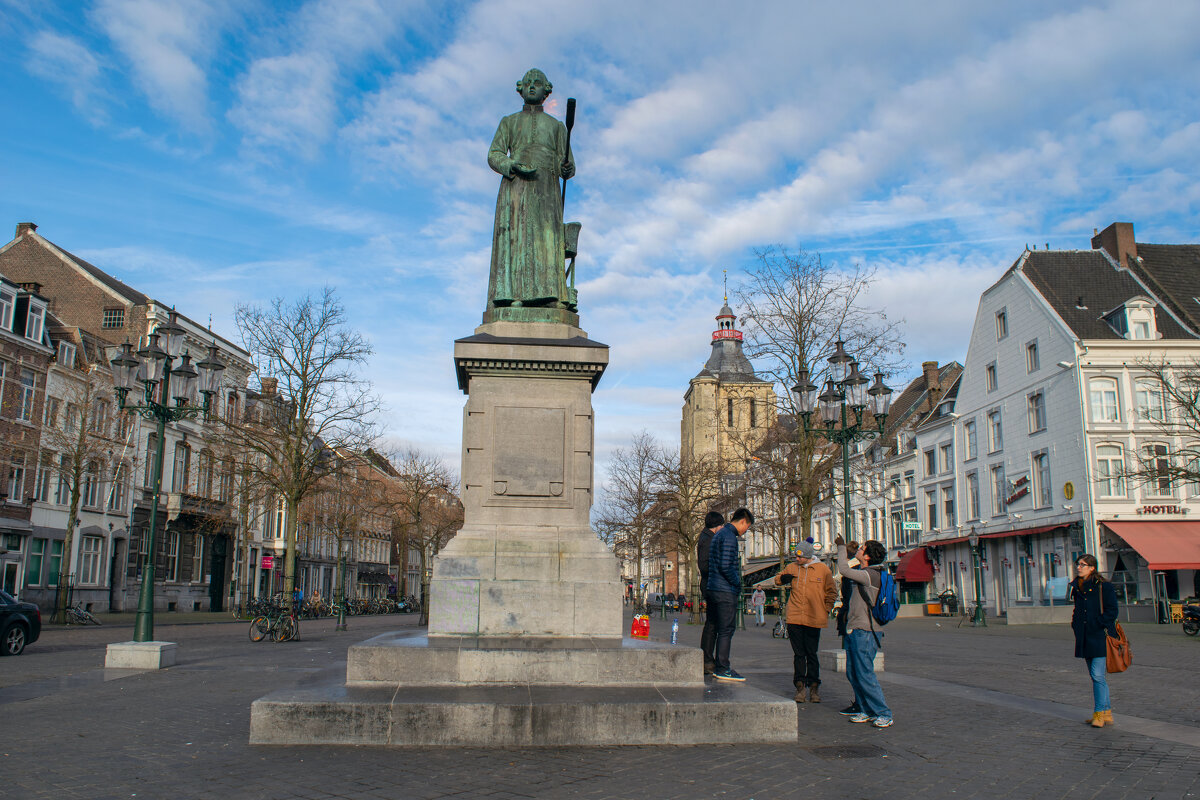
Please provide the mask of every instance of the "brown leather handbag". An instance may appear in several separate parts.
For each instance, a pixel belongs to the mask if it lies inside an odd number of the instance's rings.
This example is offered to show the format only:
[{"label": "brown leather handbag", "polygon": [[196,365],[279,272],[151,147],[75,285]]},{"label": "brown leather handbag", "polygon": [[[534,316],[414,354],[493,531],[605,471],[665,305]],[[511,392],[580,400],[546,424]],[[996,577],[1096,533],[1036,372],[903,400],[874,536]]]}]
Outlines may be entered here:
[{"label": "brown leather handbag", "polygon": [[[1106,672],[1111,673],[1117,673],[1126,671],[1132,663],[1133,659],[1131,646],[1123,628],[1119,622],[1115,622],[1116,638],[1106,632]],[[1101,615],[1103,615],[1103,586],[1100,586],[1100,599]]]}]

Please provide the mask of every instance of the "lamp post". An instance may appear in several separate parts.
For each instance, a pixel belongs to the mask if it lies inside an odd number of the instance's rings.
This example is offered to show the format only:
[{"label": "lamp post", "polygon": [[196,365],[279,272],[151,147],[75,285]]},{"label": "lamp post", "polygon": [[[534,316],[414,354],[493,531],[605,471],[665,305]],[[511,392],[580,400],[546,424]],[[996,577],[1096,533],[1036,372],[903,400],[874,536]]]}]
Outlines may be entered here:
[{"label": "lamp post", "polygon": [[[169,322],[159,325],[149,337],[147,345],[135,354],[127,341],[111,363],[119,406],[122,411],[133,411],[156,424],[156,447],[152,484],[153,496],[148,526],[146,553],[134,631],[134,642],[153,642],[153,593],[156,525],[163,468],[166,423],[208,414],[213,396],[218,390],[225,365],[218,359],[216,345],[209,346],[207,358],[192,367],[190,354],[182,352],[185,330],[176,322],[176,313],[172,310]],[[142,403],[127,403],[128,396],[140,383],[142,391]],[[178,382],[172,387],[172,376]],[[180,365],[172,368],[177,359]]]},{"label": "lamp post", "polygon": [[[890,406],[892,390],[884,384],[882,372],[875,372],[875,383],[867,388],[869,381],[860,371],[858,362],[844,350],[844,341],[838,339],[834,354],[829,357],[828,377],[821,395],[817,395],[818,387],[811,382],[807,368],[800,369],[797,385],[792,388],[805,432],[811,435],[817,435],[841,446],[843,481],[843,535],[849,538],[851,526],[849,466],[849,445],[854,442],[876,437],[882,435]],[[874,426],[867,427],[865,413],[869,404]],[[814,411],[818,414],[820,422],[816,425],[810,425]]]},{"label": "lamp post", "polygon": [[982,602],[982,578],[981,555],[981,541],[973,525],[972,527],[969,541],[972,552],[975,592],[975,608],[973,618],[973,627],[987,627]]}]

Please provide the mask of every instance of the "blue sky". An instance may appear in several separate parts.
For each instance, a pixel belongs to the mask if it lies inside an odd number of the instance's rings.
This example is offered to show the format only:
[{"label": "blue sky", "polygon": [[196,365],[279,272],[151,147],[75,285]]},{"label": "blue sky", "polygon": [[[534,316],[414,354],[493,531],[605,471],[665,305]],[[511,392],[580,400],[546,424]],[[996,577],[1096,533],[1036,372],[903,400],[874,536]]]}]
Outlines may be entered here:
[{"label": "blue sky", "polygon": [[580,102],[573,146],[579,171],[569,190],[567,216],[584,224],[578,268],[582,327],[612,347],[611,366],[595,397],[600,455],[643,429],[676,444],[682,393],[707,356],[725,269],[733,285],[758,248],[778,243],[879,269],[871,300],[904,322],[909,361],[962,359],[978,295],[1029,245],[1086,249],[1093,228],[1131,220],[1141,241],[1200,242],[1200,4],[1183,2],[834,3],[612,2],[455,2],[119,0],[65,3],[0,0],[0,109],[0,224],[36,221],[40,234],[233,337],[232,305],[337,287],[355,323],[376,345],[371,375],[389,407],[389,435],[458,462],[462,396],[454,386],[451,340],[471,333],[483,309],[497,176],[486,165],[486,149],[500,117],[519,108],[514,82],[533,65],[554,81],[558,115],[570,95]]}]

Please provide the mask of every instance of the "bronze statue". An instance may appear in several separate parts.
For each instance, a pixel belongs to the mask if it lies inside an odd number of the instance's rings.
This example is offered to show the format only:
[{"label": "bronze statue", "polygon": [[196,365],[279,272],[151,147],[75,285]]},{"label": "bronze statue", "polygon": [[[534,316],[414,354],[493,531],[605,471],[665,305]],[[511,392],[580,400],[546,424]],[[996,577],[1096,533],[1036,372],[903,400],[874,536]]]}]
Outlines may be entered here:
[{"label": "bronze statue", "polygon": [[[533,308],[574,310],[573,288],[567,286],[564,268],[565,258],[574,256],[574,244],[569,249],[563,223],[562,179],[570,179],[575,171],[565,124],[545,113],[542,107],[554,87],[541,70],[531,68],[516,86],[525,103],[522,110],[501,120],[489,150],[488,163],[502,178],[496,206],[486,317],[525,320],[561,319],[560,313],[538,313]],[[531,309],[497,313],[496,309]]]}]

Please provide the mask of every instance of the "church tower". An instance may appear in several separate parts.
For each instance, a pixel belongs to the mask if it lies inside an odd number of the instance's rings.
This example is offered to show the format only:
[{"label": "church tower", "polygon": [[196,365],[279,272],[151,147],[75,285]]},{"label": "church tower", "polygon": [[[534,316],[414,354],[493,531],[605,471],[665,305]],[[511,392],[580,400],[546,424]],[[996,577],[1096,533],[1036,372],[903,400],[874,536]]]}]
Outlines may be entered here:
[{"label": "church tower", "polygon": [[684,399],[681,428],[681,455],[686,461],[710,456],[719,459],[724,474],[743,472],[745,456],[760,443],[775,419],[775,394],[772,382],[757,377],[743,350],[743,333],[736,328],[736,317],[726,299],[716,318],[717,328],[712,334],[712,352],[702,370],[691,380]]}]

